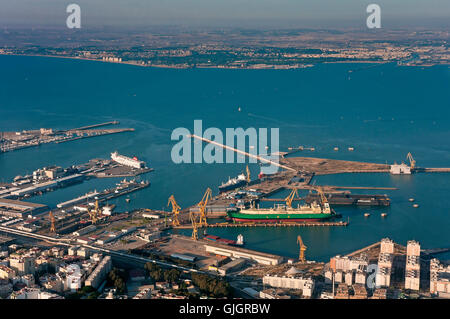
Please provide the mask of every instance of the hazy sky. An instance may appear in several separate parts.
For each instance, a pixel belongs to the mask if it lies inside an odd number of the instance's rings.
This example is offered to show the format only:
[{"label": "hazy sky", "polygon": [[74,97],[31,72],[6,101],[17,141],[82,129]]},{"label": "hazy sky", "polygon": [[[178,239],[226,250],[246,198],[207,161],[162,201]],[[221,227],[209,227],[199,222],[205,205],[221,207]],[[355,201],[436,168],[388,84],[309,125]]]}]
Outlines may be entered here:
[{"label": "hazy sky", "polygon": [[79,4],[81,8],[83,27],[109,25],[124,26],[169,25],[219,26],[304,27],[352,27],[359,28],[365,25],[367,5],[371,3],[380,4],[382,11],[382,26],[388,27],[435,26],[449,26],[450,16],[450,0],[292,0],[68,0],[0,0],[0,26],[27,25],[37,26],[64,25],[67,15],[66,6],[71,3]]}]

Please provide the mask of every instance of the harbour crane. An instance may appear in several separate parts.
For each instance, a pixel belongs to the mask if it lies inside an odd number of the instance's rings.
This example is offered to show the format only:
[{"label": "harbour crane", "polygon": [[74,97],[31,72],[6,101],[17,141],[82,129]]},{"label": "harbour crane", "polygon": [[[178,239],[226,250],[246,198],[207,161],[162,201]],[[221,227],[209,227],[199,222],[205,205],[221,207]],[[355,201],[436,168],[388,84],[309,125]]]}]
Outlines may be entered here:
[{"label": "harbour crane", "polygon": [[208,187],[202,199],[198,204],[200,216],[200,219],[198,225],[201,227],[206,227],[208,226],[207,219],[206,207],[208,202],[212,197],[212,190],[209,188]]},{"label": "harbour crane", "polygon": [[297,240],[297,244],[299,244],[299,260],[301,263],[305,263],[306,262],[305,253],[307,246],[305,246],[300,235],[298,235]]},{"label": "harbour crane", "polygon": [[316,190],[319,195],[320,199],[320,201],[323,205],[323,203],[327,203],[328,202],[326,197],[324,193],[322,188],[321,187],[317,187]]},{"label": "harbour crane", "polygon": [[191,211],[189,214],[190,220],[192,224],[192,239],[194,240],[198,240],[198,224],[196,220],[196,213],[195,213]]},{"label": "harbour crane", "polygon": [[299,198],[298,191],[298,190],[294,188],[289,195],[285,198],[286,204],[289,208],[292,208],[292,203],[295,197]]},{"label": "harbour crane", "polygon": [[56,233],[55,223],[55,219],[53,213],[50,211],[49,215],[51,224],[50,227],[50,232]]},{"label": "harbour crane", "polygon": [[167,206],[170,207],[168,206],[172,205],[172,214],[173,212],[172,220],[172,224],[174,227],[180,225],[179,218],[178,220],[179,211],[181,208],[177,203],[173,194],[169,198]]},{"label": "harbour crane", "polygon": [[331,209],[328,201],[323,191],[323,188],[321,187],[316,187],[316,190],[319,195],[320,199],[320,203],[325,211],[331,211]]},{"label": "harbour crane", "polygon": [[246,167],[246,177],[247,183],[250,183],[251,182],[251,178],[250,171],[248,165]]},{"label": "harbour crane", "polygon": [[413,157],[410,151],[407,155],[407,159],[409,160],[410,164],[411,171],[412,170],[416,169],[415,168],[416,162]]},{"label": "harbour crane", "polygon": [[94,209],[90,210],[88,210],[88,213],[92,224],[96,224],[98,220],[100,214],[99,213],[99,205],[98,200],[96,200]]}]

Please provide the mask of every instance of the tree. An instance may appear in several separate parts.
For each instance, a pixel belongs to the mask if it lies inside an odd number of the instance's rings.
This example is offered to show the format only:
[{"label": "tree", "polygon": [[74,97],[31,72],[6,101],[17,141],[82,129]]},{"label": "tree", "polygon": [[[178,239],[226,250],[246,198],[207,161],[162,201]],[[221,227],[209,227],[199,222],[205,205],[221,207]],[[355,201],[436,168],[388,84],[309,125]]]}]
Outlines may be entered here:
[{"label": "tree", "polygon": [[172,283],[178,281],[179,278],[181,273],[176,269],[172,269],[168,271],[165,271],[164,274],[164,279],[167,281]]}]

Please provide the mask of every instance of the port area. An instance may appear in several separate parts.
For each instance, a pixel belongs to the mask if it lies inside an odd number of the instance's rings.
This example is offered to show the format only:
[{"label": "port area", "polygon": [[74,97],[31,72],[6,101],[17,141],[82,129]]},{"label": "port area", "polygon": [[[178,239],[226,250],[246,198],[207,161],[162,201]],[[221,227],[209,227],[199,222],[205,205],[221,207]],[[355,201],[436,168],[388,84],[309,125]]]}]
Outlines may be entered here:
[{"label": "port area", "polygon": [[16,176],[12,182],[0,184],[0,198],[21,200],[25,199],[61,188],[67,187],[84,181],[91,178],[106,178],[129,177],[133,177],[153,171],[153,168],[143,167],[134,167],[121,164],[109,159],[92,159],[87,163],[79,165],[74,165],[67,168],[63,168],[58,166],[51,166],[38,169],[31,174],[21,176]]},{"label": "port area", "polygon": [[109,159],[92,159],[87,163],[82,165],[76,166],[76,169],[82,174],[99,178],[129,177],[141,175],[150,172],[154,170],[153,168],[144,167],[140,168],[123,165]]},{"label": "port area", "polygon": [[192,267],[195,263],[195,268],[206,271],[211,270],[210,266],[214,268],[213,272],[216,272],[218,267],[222,264],[236,258],[245,258],[247,267],[258,264],[277,265],[286,261],[288,257],[261,252],[241,247],[223,244],[204,239],[193,240],[192,238],[176,234],[170,234],[164,238],[152,243],[148,244],[137,249],[132,250],[133,254],[159,259],[163,256],[170,257],[180,260],[184,260],[190,262]]},{"label": "port area", "polygon": [[[271,175],[264,175],[249,182],[245,186],[223,192],[211,199],[206,207],[206,212],[209,218],[222,218],[227,216],[226,209],[240,201],[246,203],[252,202],[257,203],[266,201],[283,203],[285,198],[274,198],[273,195],[284,190],[294,189],[314,191],[317,187],[311,183],[314,176],[349,173],[392,173],[392,165],[364,162],[307,157],[287,157],[282,155],[287,153],[281,153],[280,165],[290,169],[282,169]],[[375,194],[352,194],[350,190],[394,190],[398,188],[392,187],[321,185],[322,190],[331,206],[349,205],[360,206],[390,206],[390,199],[387,195]],[[263,223],[257,226],[252,223],[218,223],[210,227],[283,227],[298,224],[297,223]],[[333,221],[306,223],[299,223],[299,226],[316,226],[320,225],[329,226],[345,226],[349,222]],[[183,210],[180,214],[180,221],[184,224],[189,224],[189,212],[199,212],[199,208],[195,205]],[[414,166],[410,171],[416,173],[439,172],[450,172],[449,168],[419,168]],[[318,202],[319,195],[311,192],[305,198],[295,198],[294,200],[303,200],[307,203]],[[178,227],[190,228],[190,225],[182,225]],[[291,149],[290,152],[297,152],[301,149]],[[340,217],[336,215],[334,219]]]},{"label": "port area", "polygon": [[[51,209],[45,205],[0,198],[0,226],[11,227],[11,228],[32,233],[54,236],[56,233],[58,236],[64,236],[77,230],[92,224],[90,214],[95,208],[95,202],[98,203],[100,211],[97,217],[99,221],[107,223],[123,219],[129,217],[128,213],[122,213],[112,214],[115,206],[106,204],[109,200],[138,191],[149,186],[150,182],[138,182],[134,180],[124,180],[119,183],[115,187],[101,191],[94,191],[68,201],[57,204],[57,207]],[[53,217],[56,231],[51,232],[51,221]]]},{"label": "port area", "polygon": [[[303,157],[280,158],[282,164],[293,169],[290,170],[281,170],[274,174],[261,177],[252,181],[242,188],[221,193],[210,200],[206,208],[208,218],[222,218],[227,216],[226,209],[239,200],[256,203],[266,201],[283,203],[286,199],[270,197],[284,190],[295,189],[314,190],[316,186],[310,184],[315,175],[347,173],[389,173],[390,165],[372,163],[315,158]],[[390,200],[387,195],[351,194],[349,189],[397,189],[386,187],[351,187],[327,185],[321,186],[331,205],[354,205],[377,206],[390,206]],[[349,221],[335,221],[341,216],[337,215],[331,221],[315,222],[305,222],[295,223],[291,222],[277,223],[214,223],[209,227],[277,227],[300,226],[347,226]],[[198,206],[194,205],[183,210],[180,214],[181,227],[190,228],[189,221],[189,212],[199,212]],[[304,200],[308,203],[318,200],[318,195],[310,194],[303,198],[299,198],[294,200]]]},{"label": "port area", "polygon": [[390,165],[364,162],[350,161],[319,158],[307,157],[284,157],[279,160],[283,164],[300,171],[312,172],[316,175],[336,174],[343,173],[372,173],[376,172],[383,173],[388,173],[390,170]]},{"label": "port area", "polygon": [[0,132],[0,153],[5,152],[13,151],[25,148],[38,146],[49,143],[59,143],[100,136],[134,131],[134,128],[118,128],[114,129],[110,128],[97,128],[100,127],[119,124],[118,120],[109,122],[101,123],[78,128],[63,130],[58,130],[50,128],[42,128],[38,130],[26,130],[14,132]]}]

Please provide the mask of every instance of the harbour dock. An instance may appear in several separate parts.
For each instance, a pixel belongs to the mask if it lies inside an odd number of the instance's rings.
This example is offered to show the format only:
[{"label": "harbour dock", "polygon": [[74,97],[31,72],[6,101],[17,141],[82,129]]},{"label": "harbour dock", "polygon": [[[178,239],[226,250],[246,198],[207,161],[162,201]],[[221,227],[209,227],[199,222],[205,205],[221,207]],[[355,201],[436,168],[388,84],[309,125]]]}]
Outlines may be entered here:
[{"label": "harbour dock", "polygon": [[96,124],[85,126],[79,128],[71,129],[72,131],[83,130],[91,129],[99,127],[107,126],[111,125],[115,125],[119,124],[119,121],[111,121],[109,122],[108,122]]},{"label": "harbour dock", "polygon": [[[301,222],[295,223],[291,222],[279,223],[220,223],[208,224],[208,228],[237,228],[246,227],[244,228],[253,227],[315,227],[338,226],[346,226],[350,223],[347,221],[336,221],[334,222]],[[192,229],[192,225],[181,225],[174,228],[178,229]]]},{"label": "harbour dock", "polygon": [[102,129],[94,129],[99,127],[118,124],[117,120],[109,122],[102,123],[71,129],[58,130],[50,128],[42,128],[38,130],[26,130],[14,132],[0,132],[0,153],[18,150],[50,143],[55,143],[55,144],[87,138],[105,135],[121,133],[134,131],[134,128]]}]

